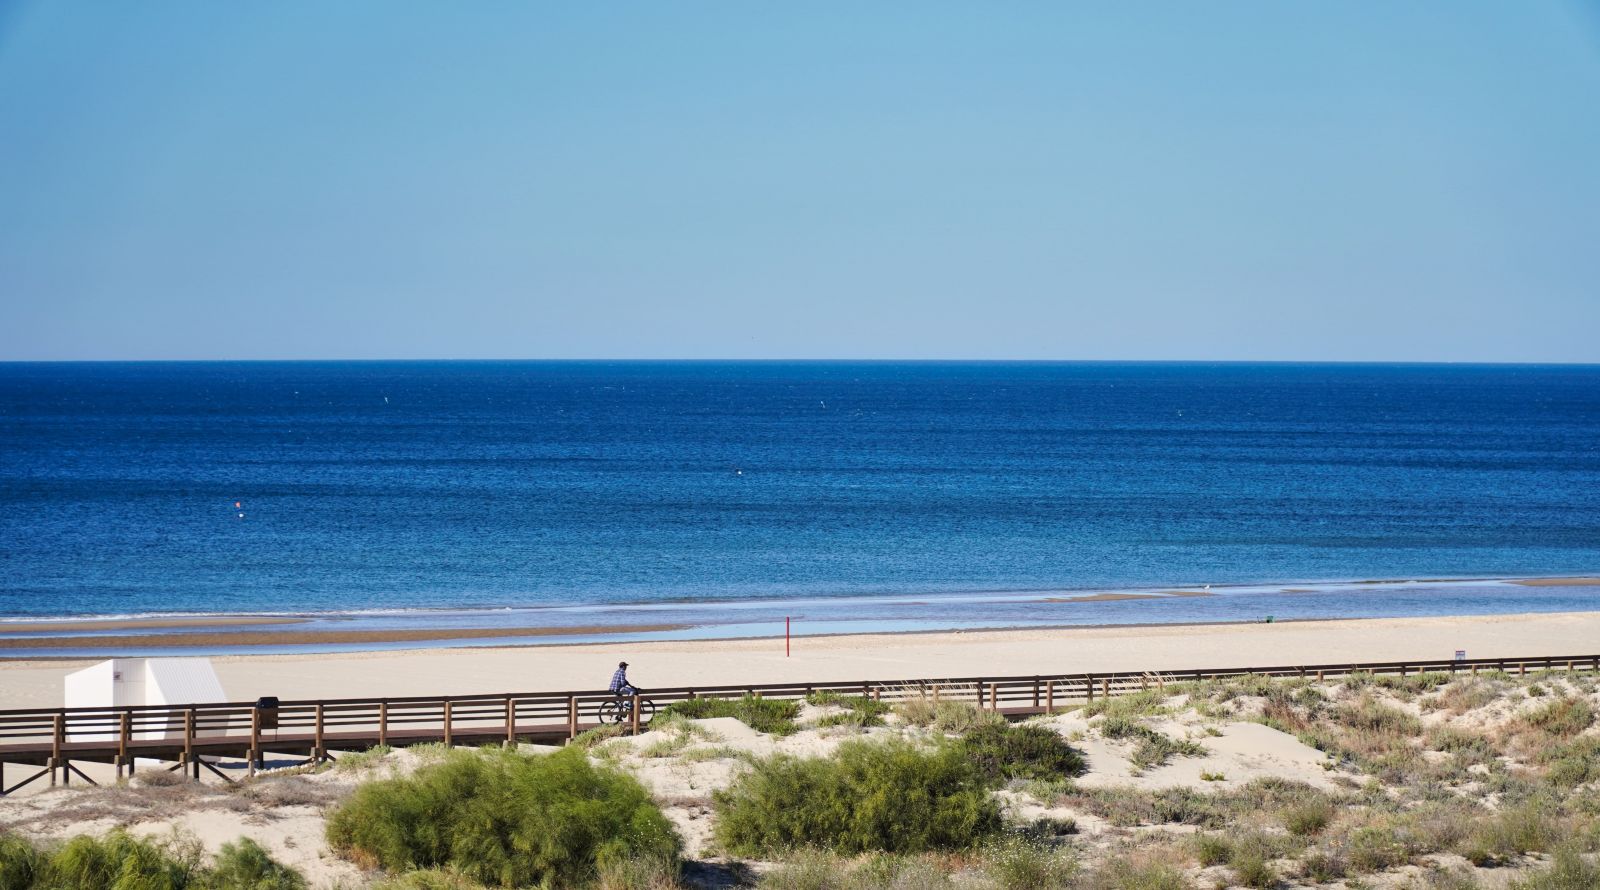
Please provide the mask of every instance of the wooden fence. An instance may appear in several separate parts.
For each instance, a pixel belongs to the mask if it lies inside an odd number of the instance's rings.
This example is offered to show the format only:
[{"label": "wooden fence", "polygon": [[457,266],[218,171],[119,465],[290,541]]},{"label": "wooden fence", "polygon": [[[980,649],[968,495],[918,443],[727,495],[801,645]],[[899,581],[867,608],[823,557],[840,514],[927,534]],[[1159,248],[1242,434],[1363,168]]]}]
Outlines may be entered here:
[{"label": "wooden fence", "polygon": [[[242,702],[102,708],[0,710],[0,796],[48,775],[51,783],[70,783],[73,776],[92,782],[73,761],[114,764],[119,777],[141,760],[168,763],[167,769],[199,777],[202,767],[232,782],[218,764],[222,758],[242,759],[248,775],[270,754],[322,760],[333,751],[356,751],[379,745],[399,747],[422,743],[458,745],[529,742],[562,742],[598,725],[598,708],[615,697],[603,690],[286,701],[273,710]],[[1404,677],[1414,674],[1600,670],[1600,654],[1525,658],[1390,662],[989,677],[678,687],[647,690],[647,696],[659,707],[695,698],[756,696],[795,700],[816,692],[858,695],[890,703],[913,698],[963,701],[1010,716],[1050,713],[1062,707],[1184,682],[1250,676],[1326,679],[1361,674]],[[31,775],[7,786],[6,765],[31,767]],[[636,716],[630,730],[641,730]]]}]

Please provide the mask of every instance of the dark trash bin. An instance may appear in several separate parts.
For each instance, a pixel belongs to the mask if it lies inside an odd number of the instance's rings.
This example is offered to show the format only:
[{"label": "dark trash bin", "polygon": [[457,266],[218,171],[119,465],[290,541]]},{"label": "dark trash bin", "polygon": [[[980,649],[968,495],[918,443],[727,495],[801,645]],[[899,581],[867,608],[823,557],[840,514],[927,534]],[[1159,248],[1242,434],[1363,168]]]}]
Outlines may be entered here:
[{"label": "dark trash bin", "polygon": [[279,720],[279,698],[271,696],[265,696],[258,699],[255,704],[255,708],[258,713],[258,725],[261,730],[277,730]]}]

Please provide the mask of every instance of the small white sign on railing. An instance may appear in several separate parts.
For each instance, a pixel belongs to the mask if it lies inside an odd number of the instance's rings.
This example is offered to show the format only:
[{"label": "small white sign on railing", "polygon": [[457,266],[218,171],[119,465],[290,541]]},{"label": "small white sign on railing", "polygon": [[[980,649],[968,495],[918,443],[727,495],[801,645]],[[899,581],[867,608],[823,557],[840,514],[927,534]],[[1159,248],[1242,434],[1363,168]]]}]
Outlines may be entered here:
[{"label": "small white sign on railing", "polygon": [[1454,651],[1454,661],[1466,661],[1466,650],[1459,649]]}]

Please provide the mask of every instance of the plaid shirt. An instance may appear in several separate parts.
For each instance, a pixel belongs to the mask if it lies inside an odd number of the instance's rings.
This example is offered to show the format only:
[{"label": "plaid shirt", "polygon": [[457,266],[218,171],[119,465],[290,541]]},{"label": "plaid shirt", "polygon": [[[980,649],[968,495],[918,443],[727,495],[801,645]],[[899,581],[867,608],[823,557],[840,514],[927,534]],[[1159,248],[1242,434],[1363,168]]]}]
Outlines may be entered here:
[{"label": "plaid shirt", "polygon": [[627,685],[626,669],[619,667],[614,673],[610,683],[609,691],[613,692],[617,692],[625,688]]}]

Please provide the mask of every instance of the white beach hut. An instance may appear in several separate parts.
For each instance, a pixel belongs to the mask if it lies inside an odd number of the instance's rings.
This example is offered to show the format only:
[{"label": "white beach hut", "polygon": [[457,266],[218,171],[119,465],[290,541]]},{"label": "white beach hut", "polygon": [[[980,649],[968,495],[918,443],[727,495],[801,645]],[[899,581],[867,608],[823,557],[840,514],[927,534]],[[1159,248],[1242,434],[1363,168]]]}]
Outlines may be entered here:
[{"label": "white beach hut", "polygon": [[[118,658],[107,660],[68,675],[64,683],[65,707],[116,707],[223,702],[228,700],[209,658]],[[96,733],[71,733],[70,741],[101,741],[113,738],[112,732]],[[160,732],[152,731],[134,734],[138,739],[182,738],[182,731]]]}]

